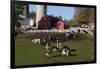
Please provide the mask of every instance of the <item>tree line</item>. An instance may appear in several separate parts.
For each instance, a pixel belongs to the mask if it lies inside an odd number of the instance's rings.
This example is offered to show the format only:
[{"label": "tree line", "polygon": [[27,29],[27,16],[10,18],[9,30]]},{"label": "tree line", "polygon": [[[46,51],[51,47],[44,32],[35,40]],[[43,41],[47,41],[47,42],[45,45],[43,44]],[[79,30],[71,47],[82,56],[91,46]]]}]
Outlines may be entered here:
[{"label": "tree line", "polygon": [[83,24],[87,24],[88,25],[90,23],[94,23],[95,21],[95,9],[93,8],[87,8],[77,7],[79,8],[75,8],[74,21],[75,19],[78,23]]}]

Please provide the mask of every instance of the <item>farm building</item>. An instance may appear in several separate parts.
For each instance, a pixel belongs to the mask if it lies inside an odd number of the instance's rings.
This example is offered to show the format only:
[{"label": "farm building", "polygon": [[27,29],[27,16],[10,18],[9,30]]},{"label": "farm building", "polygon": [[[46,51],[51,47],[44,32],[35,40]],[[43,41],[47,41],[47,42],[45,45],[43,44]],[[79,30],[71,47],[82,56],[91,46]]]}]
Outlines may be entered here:
[{"label": "farm building", "polygon": [[63,30],[64,28],[64,23],[62,21],[58,21],[56,24],[56,28],[60,30]]},{"label": "farm building", "polygon": [[[62,21],[62,17],[60,16],[52,16],[46,15],[46,6],[44,5],[37,5],[36,16],[36,20],[27,18],[26,13],[27,15],[27,10],[29,9],[25,8],[24,9],[24,13],[23,11],[24,15],[22,16],[20,16],[23,20],[18,21],[21,23],[21,29],[23,30],[27,30],[26,25],[29,25],[31,29],[54,29],[52,28],[60,30],[61,28],[61,30],[64,29],[69,29],[69,25],[65,23]],[[25,11],[26,11],[26,12],[25,13]]]}]

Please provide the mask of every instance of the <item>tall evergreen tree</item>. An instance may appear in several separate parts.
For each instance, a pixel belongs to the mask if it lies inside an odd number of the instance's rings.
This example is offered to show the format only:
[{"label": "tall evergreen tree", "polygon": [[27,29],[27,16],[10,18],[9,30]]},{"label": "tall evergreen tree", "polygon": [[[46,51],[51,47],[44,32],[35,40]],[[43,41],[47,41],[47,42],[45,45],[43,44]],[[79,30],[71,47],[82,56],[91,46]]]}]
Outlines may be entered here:
[{"label": "tall evergreen tree", "polygon": [[23,19],[19,16],[24,14],[23,13],[23,12],[25,4],[21,3],[17,3],[16,5],[15,3],[15,25],[18,29],[20,26],[20,22],[19,24],[18,20],[22,20]]},{"label": "tall evergreen tree", "polygon": [[19,34],[20,33],[22,33],[19,28],[20,28],[21,24],[17,21],[19,20],[21,20],[23,19],[19,16],[24,14],[23,13],[23,12],[25,4],[21,3],[16,3],[15,6],[15,36]]}]

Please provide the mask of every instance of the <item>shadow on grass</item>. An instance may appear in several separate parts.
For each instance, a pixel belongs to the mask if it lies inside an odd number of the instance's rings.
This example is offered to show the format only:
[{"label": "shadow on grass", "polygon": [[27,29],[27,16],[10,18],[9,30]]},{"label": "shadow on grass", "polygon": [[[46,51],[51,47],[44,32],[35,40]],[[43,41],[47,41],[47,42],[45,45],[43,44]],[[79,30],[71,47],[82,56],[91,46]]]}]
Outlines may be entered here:
[{"label": "shadow on grass", "polygon": [[70,57],[75,56],[79,55],[77,54],[69,54],[69,56],[64,55],[65,56],[59,55],[49,56],[48,58],[46,55],[46,58],[51,59],[49,58],[61,57],[68,57],[72,56]]}]

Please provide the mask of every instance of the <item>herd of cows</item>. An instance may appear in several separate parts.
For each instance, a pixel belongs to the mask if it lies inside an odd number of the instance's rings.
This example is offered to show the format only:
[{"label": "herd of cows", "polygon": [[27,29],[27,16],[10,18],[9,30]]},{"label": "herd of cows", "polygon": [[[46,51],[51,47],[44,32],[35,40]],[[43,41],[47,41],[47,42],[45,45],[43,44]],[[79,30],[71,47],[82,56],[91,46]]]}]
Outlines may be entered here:
[{"label": "herd of cows", "polygon": [[[70,49],[69,46],[65,45],[64,45],[60,42],[64,41],[69,40],[76,40],[80,39],[80,34],[79,36],[80,30],[77,30],[77,32],[71,31],[72,32],[62,33],[41,33],[41,36],[40,33],[34,33],[32,36],[32,42],[35,44],[44,44],[45,46],[46,52],[46,56],[49,57],[53,54],[51,53],[57,52],[61,53],[62,56],[67,56],[72,55],[71,52],[76,52],[76,50],[74,49]],[[56,41],[56,44],[54,45],[50,44],[50,41]],[[83,29],[84,34],[88,34],[88,32],[84,30]]]}]

